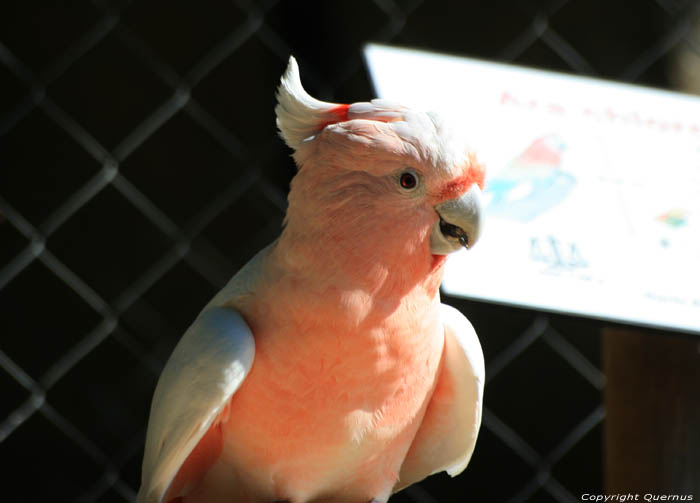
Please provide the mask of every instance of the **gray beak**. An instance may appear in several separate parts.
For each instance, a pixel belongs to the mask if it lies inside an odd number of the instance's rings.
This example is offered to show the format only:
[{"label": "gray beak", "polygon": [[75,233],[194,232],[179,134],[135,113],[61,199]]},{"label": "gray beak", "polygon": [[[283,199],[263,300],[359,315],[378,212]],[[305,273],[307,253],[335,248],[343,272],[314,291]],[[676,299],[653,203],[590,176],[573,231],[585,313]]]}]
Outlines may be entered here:
[{"label": "gray beak", "polygon": [[475,183],[468,191],[458,198],[441,203],[434,208],[440,217],[431,232],[430,245],[431,253],[437,255],[446,255],[462,248],[471,248],[479,238],[483,225],[484,217],[481,190]]}]

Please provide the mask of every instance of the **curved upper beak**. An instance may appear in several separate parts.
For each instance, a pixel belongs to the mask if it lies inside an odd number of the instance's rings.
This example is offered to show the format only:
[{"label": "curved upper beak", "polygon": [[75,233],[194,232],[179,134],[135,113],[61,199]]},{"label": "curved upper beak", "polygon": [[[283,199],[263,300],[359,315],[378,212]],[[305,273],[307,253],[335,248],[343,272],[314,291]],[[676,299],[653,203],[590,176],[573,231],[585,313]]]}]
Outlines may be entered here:
[{"label": "curved upper beak", "polygon": [[484,215],[481,190],[475,183],[470,189],[459,197],[439,204],[434,207],[439,217],[431,233],[430,244],[431,253],[437,255],[445,255],[462,248],[471,248],[477,241],[483,227]]}]

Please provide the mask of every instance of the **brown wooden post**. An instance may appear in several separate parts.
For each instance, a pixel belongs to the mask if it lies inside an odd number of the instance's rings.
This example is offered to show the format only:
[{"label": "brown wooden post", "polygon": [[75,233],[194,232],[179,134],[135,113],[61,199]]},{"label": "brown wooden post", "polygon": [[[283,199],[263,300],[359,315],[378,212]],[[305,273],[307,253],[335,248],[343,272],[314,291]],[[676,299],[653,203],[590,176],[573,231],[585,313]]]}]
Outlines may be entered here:
[{"label": "brown wooden post", "polygon": [[700,501],[700,338],[690,338],[673,335],[656,335],[637,329],[603,329],[603,364],[606,377],[605,402],[606,410],[604,447],[606,486],[606,493],[693,494],[693,501]]}]

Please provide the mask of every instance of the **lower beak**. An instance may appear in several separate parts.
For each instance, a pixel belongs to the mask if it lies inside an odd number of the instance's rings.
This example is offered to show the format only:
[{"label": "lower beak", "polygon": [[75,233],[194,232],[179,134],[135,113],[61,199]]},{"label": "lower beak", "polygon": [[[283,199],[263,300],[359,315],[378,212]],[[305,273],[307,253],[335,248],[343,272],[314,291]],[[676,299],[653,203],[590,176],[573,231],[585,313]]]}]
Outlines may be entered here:
[{"label": "lower beak", "polygon": [[483,226],[484,216],[481,192],[480,188],[475,184],[466,192],[459,197],[439,204],[435,208],[439,218],[432,230],[430,241],[431,253],[435,255],[446,255],[463,247],[470,248],[477,242]]}]

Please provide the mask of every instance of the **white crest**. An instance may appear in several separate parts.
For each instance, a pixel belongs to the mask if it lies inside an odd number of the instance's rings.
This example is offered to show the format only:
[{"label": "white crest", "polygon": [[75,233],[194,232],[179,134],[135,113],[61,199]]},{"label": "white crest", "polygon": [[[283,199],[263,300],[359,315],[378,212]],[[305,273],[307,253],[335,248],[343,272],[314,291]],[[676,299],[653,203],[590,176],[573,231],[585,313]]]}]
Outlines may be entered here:
[{"label": "white crest", "polygon": [[317,134],[329,123],[337,122],[339,118],[337,111],[341,105],[325,102],[315,99],[306,92],[301,84],[297,62],[294,57],[290,56],[289,63],[278,88],[277,97],[278,104],[275,109],[277,120],[277,126],[281,136],[289,147],[296,150],[300,147],[303,141]]}]

